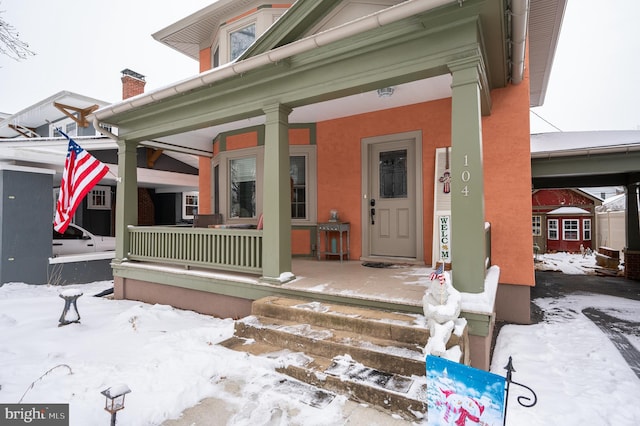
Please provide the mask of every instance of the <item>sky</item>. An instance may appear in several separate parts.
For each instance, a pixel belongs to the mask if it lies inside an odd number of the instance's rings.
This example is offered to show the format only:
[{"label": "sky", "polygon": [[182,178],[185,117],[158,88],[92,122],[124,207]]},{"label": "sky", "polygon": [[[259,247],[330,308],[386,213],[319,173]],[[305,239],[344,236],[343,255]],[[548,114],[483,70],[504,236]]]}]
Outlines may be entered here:
[{"label": "sky", "polygon": [[111,0],[107,2],[78,0],[0,0],[1,17],[16,29],[21,40],[28,43],[30,49],[37,54],[19,62],[0,54],[0,113],[15,113],[59,92],[64,90],[108,102],[116,102],[122,99],[121,70],[128,68],[146,77],[146,92],[198,74],[199,68],[198,62],[154,40],[152,34],[211,4],[213,0],[181,0],[170,4],[152,0]]},{"label": "sky", "polygon": [[[61,286],[11,283],[0,286],[0,403],[70,403],[70,426],[108,423],[109,415],[104,409],[104,399],[100,391],[125,384],[131,391],[125,398],[125,408],[116,415],[118,426],[141,426],[160,425],[206,398],[216,424],[234,426],[364,424],[354,417],[353,403],[340,395],[316,408],[308,404],[314,392],[276,372],[278,366],[299,362],[300,356],[290,352],[273,353],[268,357],[253,357],[217,345],[233,334],[233,321],[159,305],[126,300],[112,300],[92,296],[112,286],[111,280],[86,284]],[[586,307],[596,308],[623,320],[636,321],[640,313],[640,301],[601,295],[573,294],[566,297],[534,300],[545,313],[545,321],[532,325],[505,325],[500,330],[490,369],[493,374],[505,376],[504,367],[511,355],[514,366],[513,380],[527,385],[537,393],[538,401],[534,407],[524,408],[517,403],[517,397],[531,395],[512,384],[507,413],[507,424],[529,426],[640,425],[640,405],[636,402],[640,391],[640,381],[605,334],[580,311]],[[594,259],[561,253],[543,258],[555,269],[580,275],[595,263]],[[84,294],[77,299],[80,323],[57,327],[64,303],[58,295],[75,290]],[[369,423],[375,411],[377,425],[427,425],[429,417],[411,423],[359,404]],[[640,337],[623,331],[631,344],[640,350]],[[182,425],[203,424],[185,414]],[[416,382],[427,379],[414,376]],[[576,269],[578,263],[586,267]]]},{"label": "sky", "polygon": [[[14,27],[37,55],[19,62],[0,55],[0,112],[16,113],[62,90],[66,90],[107,102],[118,102],[121,98],[120,71],[127,68],[146,76],[146,91],[158,89],[198,73],[198,62],[154,40],[151,34],[211,4],[213,0],[181,0],[168,6],[155,0],[112,0],[108,2],[73,0],[0,0],[1,16]],[[640,54],[640,25],[636,24],[640,16],[640,3],[636,0],[609,0],[606,4],[599,0],[567,0],[567,6],[544,105],[533,109],[530,115],[532,133],[561,131],[616,130],[640,130],[640,109],[636,105],[640,92]]]}]

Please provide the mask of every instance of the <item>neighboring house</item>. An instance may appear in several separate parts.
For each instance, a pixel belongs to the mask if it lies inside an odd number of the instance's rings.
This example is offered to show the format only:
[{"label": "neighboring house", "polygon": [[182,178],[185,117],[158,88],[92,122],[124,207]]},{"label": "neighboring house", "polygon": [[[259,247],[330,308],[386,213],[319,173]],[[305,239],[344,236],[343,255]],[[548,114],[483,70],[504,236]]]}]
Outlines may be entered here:
[{"label": "neighboring house", "polygon": [[[8,202],[4,196],[0,206],[3,228],[12,230],[17,235],[12,238],[25,242],[25,247],[19,248],[20,243],[9,240],[9,233],[3,234],[3,251],[12,253],[12,262],[0,264],[0,284],[13,280],[37,284],[45,283],[50,279],[46,260],[52,256],[52,219],[69,142],[54,130],[59,127],[81,146],[110,167],[111,172],[91,190],[75,213],[74,222],[96,235],[115,235],[115,211],[117,164],[117,143],[101,135],[87,119],[88,114],[109,103],[67,91],[62,91],[14,114],[7,114],[0,122],[0,162],[2,166],[4,191],[20,202]],[[197,198],[197,158],[192,156],[178,155],[178,159],[148,148],[138,148],[136,152],[138,157],[139,217],[148,225],[190,223],[194,215],[182,200]],[[26,219],[36,209],[41,216]],[[125,75],[122,82],[125,86],[129,76]],[[25,259],[25,263],[18,266],[18,259]],[[111,268],[105,268],[110,278]],[[93,280],[102,277],[96,273]]]},{"label": "neighboring house", "polygon": [[[442,260],[451,263],[454,286],[464,293],[483,293],[483,304],[462,312],[470,324],[472,364],[487,369],[494,317],[524,323],[530,322],[530,286],[535,285],[529,219],[531,214],[529,108],[542,103],[566,1],[532,2],[521,0],[453,1],[439,0],[311,1],[277,4],[260,1],[220,0],[154,34],[154,38],[199,62],[200,74],[173,85],[94,111],[94,125],[119,128],[118,135],[101,130],[117,142],[120,150],[116,234],[118,241],[114,263],[115,296],[177,306],[226,317],[249,315],[252,301],[270,293],[421,312],[421,306],[397,304],[283,288],[284,283],[296,277],[294,257],[335,251],[317,238],[319,226],[324,230],[333,209],[350,230],[350,259],[433,264]],[[136,200],[135,149],[138,145],[199,155],[200,213],[221,214],[227,226],[257,225],[263,215],[265,230],[142,228],[135,213],[123,207]],[[486,283],[488,267],[500,273],[497,294]],[[206,275],[199,271],[185,271],[184,266],[228,271]]]},{"label": "neighboring house", "polygon": [[[111,172],[90,193],[76,213],[74,222],[98,235],[114,235],[115,210],[114,210],[117,169],[117,146],[114,141],[101,135],[87,119],[89,113],[109,103],[66,91],[62,91],[0,121],[0,161],[18,166],[40,167],[56,171],[53,182],[52,203],[57,199],[57,192],[67,150],[67,141],[54,130],[60,128],[94,156],[110,166]],[[161,151],[139,147],[137,151],[138,163],[138,179],[141,190],[139,213],[149,225],[169,225],[191,222],[194,215],[186,213],[188,195],[197,195],[197,157],[177,154],[177,159]],[[128,73],[123,76],[123,92],[128,90],[125,80],[129,79]]]},{"label": "neighboring house", "polygon": [[580,189],[542,189],[533,191],[532,198],[532,225],[534,244],[540,253],[560,251],[580,252],[580,247],[587,248],[595,248],[593,240],[596,232],[594,217],[595,208],[602,204],[601,200]]}]

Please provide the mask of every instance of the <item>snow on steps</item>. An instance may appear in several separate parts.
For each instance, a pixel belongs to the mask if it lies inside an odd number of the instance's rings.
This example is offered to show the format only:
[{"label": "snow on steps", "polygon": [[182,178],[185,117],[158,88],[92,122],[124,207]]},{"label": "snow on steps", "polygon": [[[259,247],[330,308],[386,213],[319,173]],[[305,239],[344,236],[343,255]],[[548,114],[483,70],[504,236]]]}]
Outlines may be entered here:
[{"label": "snow on steps", "polygon": [[[256,355],[273,357],[286,351],[292,354],[280,371],[300,381],[328,390],[347,395],[352,399],[368,403],[400,415],[411,420],[419,419],[426,411],[426,384],[424,355],[422,350],[430,335],[419,316],[346,306],[276,297],[268,297],[254,302],[252,306],[252,315],[236,322],[234,337],[222,343],[226,347]],[[452,336],[446,348],[458,345],[462,353],[462,362],[468,363],[468,338],[466,330],[462,336]]]}]

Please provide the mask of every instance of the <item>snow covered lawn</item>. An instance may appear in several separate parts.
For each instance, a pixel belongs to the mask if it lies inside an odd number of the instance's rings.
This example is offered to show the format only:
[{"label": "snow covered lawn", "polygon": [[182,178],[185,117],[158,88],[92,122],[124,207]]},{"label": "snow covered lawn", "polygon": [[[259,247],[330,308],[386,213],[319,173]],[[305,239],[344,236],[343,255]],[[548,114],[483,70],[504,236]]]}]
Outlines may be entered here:
[{"label": "snow covered lawn", "polygon": [[[336,425],[343,424],[345,397],[337,397],[322,410],[303,403],[304,395],[288,392],[275,368],[288,362],[297,355],[284,353],[272,359],[255,359],[216,345],[233,334],[233,321],[175,309],[167,306],[91,297],[112,286],[111,281],[64,287],[5,284],[0,290],[0,403],[70,403],[70,426],[107,424],[109,418],[101,391],[113,385],[125,384],[133,391],[126,396],[125,409],[117,414],[118,426],[160,425],[166,419],[178,417],[182,411],[205,398],[214,396],[224,401],[231,415],[228,425]],[[640,425],[640,381],[604,333],[581,312],[585,307],[597,307],[618,318],[637,321],[640,316],[640,302],[606,296],[581,295],[558,299],[545,299],[537,301],[546,314],[544,323],[527,326],[506,325],[501,329],[490,371],[502,375],[509,356],[513,357],[515,369],[513,379],[531,387],[538,393],[539,403],[532,409],[517,405],[518,387],[514,385],[508,411],[508,424],[521,426],[546,425]],[[77,300],[82,323],[57,327],[64,303],[58,294],[68,289],[82,289],[83,295]],[[628,332],[626,338],[640,350],[640,336]]]}]

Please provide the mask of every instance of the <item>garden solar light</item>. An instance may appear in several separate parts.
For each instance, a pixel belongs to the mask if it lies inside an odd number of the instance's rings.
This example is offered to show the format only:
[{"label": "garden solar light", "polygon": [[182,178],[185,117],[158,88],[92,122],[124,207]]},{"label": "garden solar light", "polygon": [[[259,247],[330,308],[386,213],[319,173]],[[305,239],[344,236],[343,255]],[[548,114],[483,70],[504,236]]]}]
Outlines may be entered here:
[{"label": "garden solar light", "polygon": [[131,392],[130,388],[125,384],[117,384],[119,385],[112,386],[102,391],[101,394],[105,396],[105,410],[111,413],[111,421],[110,425],[115,426],[116,422],[116,413],[124,408],[125,395]]}]

